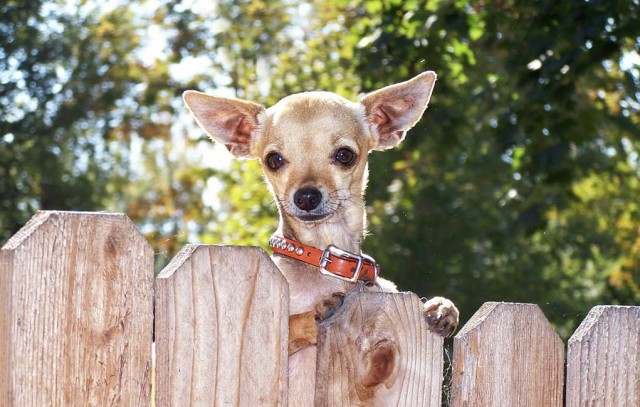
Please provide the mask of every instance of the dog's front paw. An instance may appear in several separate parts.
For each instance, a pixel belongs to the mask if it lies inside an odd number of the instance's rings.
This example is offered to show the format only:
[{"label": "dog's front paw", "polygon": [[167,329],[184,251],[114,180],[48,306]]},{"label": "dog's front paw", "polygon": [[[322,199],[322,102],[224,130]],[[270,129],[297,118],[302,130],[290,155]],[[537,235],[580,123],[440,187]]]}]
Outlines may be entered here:
[{"label": "dog's front paw", "polygon": [[429,330],[443,337],[450,337],[455,331],[458,325],[459,319],[459,312],[455,305],[448,299],[441,297],[434,297],[426,302],[424,305],[423,312],[427,322]]},{"label": "dog's front paw", "polygon": [[329,318],[336,313],[338,309],[342,306],[345,297],[345,293],[338,292],[326,297],[322,298],[315,308],[315,317],[316,321],[321,322]]}]

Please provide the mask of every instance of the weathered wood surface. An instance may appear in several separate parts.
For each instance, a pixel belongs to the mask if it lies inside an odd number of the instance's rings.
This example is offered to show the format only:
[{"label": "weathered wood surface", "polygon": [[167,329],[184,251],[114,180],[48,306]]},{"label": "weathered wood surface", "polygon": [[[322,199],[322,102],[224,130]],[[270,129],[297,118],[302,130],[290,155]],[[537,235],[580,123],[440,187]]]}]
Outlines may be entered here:
[{"label": "weathered wood surface", "polygon": [[153,316],[153,252],[148,243],[124,215],[117,214],[41,211],[0,250],[0,406],[145,406],[150,404],[152,360],[151,355]]},{"label": "weathered wood surface", "polygon": [[563,402],[564,346],[538,306],[530,304],[490,303],[484,304],[454,338],[454,352],[452,366],[451,406],[477,406],[508,407],[518,406],[537,407],[561,407]]},{"label": "weathered wood surface", "polygon": [[422,314],[422,303],[414,293],[387,293],[365,292],[350,295],[336,315],[321,324],[318,341],[318,364],[316,392],[316,406],[440,406],[443,376],[443,339],[429,332]]},{"label": "weathered wood surface", "polygon": [[567,373],[566,406],[615,407],[640,407],[640,307],[622,306],[596,306],[589,313],[587,317],[569,340],[567,358]]},{"label": "weathered wood surface", "polygon": [[288,286],[283,276],[263,250],[257,248],[198,245],[187,245],[158,276],[156,295],[156,403],[158,407],[175,406],[287,406],[287,390]]}]

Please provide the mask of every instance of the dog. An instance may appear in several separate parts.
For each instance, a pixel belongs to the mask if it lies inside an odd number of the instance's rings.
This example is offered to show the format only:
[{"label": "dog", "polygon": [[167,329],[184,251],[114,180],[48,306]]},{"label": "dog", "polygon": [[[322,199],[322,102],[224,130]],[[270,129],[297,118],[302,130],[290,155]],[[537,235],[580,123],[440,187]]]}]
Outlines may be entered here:
[{"label": "dog", "polygon": [[[274,250],[273,260],[288,281],[290,294],[289,376],[289,403],[293,406],[313,406],[315,386],[317,323],[332,315],[341,304],[344,294],[358,289],[396,291],[395,284],[378,277],[379,267],[373,258],[362,253],[360,248],[366,229],[364,194],[368,176],[368,153],[393,148],[403,140],[406,134],[421,118],[428,105],[436,80],[435,72],[426,71],[407,81],[385,87],[365,95],[356,103],[333,93],[318,91],[305,92],[287,96],[268,109],[257,103],[238,99],[218,97],[195,91],[185,91],[183,98],[199,125],[215,141],[223,144],[235,158],[259,159],[265,175],[266,182],[279,210],[279,225],[270,243]],[[436,296],[425,303],[423,311],[430,330],[442,336],[449,336],[457,329],[459,312],[450,300]]]}]

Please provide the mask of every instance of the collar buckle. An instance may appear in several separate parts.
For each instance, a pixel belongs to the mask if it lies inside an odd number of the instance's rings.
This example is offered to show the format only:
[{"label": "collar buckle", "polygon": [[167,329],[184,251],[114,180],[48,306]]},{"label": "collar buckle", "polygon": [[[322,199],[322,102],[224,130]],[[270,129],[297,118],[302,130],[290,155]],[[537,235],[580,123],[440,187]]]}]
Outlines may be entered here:
[{"label": "collar buckle", "polygon": [[[323,252],[319,262],[320,274],[336,278],[353,283],[359,280],[363,264],[365,262],[371,265],[374,269],[374,278],[372,281],[376,282],[379,272],[379,267],[375,260],[370,256],[363,253],[357,254],[343,250],[333,245],[329,245]],[[358,262],[351,278],[341,276],[331,272],[326,268],[328,264],[332,262],[329,256],[333,256],[347,260],[354,260]]]}]

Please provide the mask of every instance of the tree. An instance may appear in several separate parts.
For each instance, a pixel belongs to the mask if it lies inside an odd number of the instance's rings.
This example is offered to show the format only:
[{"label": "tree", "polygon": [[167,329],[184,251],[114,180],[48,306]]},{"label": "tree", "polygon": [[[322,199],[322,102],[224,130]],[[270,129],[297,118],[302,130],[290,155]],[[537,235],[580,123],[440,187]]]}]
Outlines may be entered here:
[{"label": "tree", "polygon": [[[149,126],[151,116],[164,108],[159,99],[161,84],[168,81],[162,70],[149,69],[134,53],[141,45],[138,26],[130,9],[126,7],[103,10],[95,4],[72,4],[38,1],[10,1],[2,4],[0,20],[0,69],[2,73],[0,131],[0,240],[4,240],[17,230],[38,209],[98,210],[110,205],[116,207],[121,198],[119,187],[130,177],[131,158],[127,152],[133,133],[142,137],[152,130]],[[161,136],[160,126],[155,126],[153,137]]]}]

